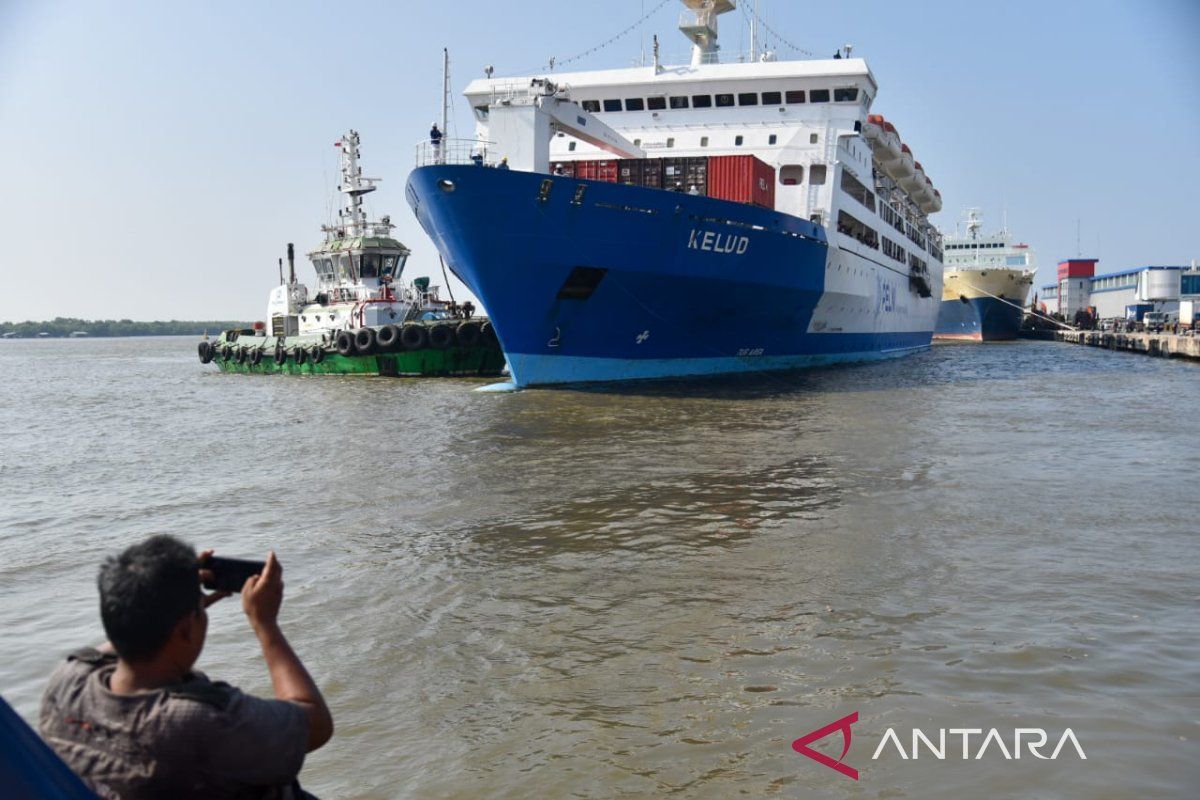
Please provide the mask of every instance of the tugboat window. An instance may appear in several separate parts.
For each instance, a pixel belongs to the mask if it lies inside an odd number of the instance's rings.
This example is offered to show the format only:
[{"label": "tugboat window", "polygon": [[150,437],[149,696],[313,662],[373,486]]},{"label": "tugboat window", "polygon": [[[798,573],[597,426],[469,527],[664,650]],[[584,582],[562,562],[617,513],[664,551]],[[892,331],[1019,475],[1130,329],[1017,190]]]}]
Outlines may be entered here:
[{"label": "tugboat window", "polygon": [[341,281],[352,281],[353,279],[350,268],[350,260],[348,255],[342,254],[337,257],[337,278]]},{"label": "tugboat window", "polygon": [[651,97],[647,99],[647,106],[648,110],[665,110],[667,103],[666,97],[659,97]]},{"label": "tugboat window", "polygon": [[603,101],[603,110],[606,112],[616,112],[622,110],[621,100],[617,99],[607,99]]},{"label": "tugboat window", "polygon": [[692,97],[692,104],[694,108],[707,108],[712,107],[712,99],[711,95],[697,95]]},{"label": "tugboat window", "polygon": [[582,103],[582,108],[586,111],[592,113],[600,112],[600,103],[596,100],[584,100]]},{"label": "tugboat window", "polygon": [[671,96],[669,99],[671,109],[685,109],[689,108],[689,98],[686,96]]},{"label": "tugboat window", "polygon": [[380,271],[380,254],[376,253],[363,254],[360,258],[360,274],[362,278],[378,278]]},{"label": "tugboat window", "polygon": [[716,107],[730,107],[734,106],[734,96],[731,92],[726,94],[716,94]]},{"label": "tugboat window", "polygon": [[853,102],[857,100],[858,94],[858,88],[836,88],[834,91],[834,102]]},{"label": "tugboat window", "polygon": [[645,104],[643,98],[630,98],[625,100],[625,111],[641,111],[645,110]]}]

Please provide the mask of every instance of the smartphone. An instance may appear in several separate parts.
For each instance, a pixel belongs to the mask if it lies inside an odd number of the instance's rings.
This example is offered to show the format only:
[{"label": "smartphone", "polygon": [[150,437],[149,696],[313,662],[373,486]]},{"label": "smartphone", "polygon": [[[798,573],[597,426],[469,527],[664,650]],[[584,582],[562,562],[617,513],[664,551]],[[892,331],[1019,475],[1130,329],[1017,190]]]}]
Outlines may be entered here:
[{"label": "smartphone", "polygon": [[260,574],[265,567],[265,562],[213,556],[209,556],[199,567],[212,572],[213,580],[202,583],[205,588],[212,591],[223,591],[240,592],[248,577]]}]

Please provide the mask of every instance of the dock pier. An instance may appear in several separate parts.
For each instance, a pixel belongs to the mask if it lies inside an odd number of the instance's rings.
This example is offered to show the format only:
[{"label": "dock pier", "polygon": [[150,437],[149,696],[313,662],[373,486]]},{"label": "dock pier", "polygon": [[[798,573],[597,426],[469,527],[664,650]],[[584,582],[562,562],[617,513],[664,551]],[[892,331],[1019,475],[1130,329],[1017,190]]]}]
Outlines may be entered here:
[{"label": "dock pier", "polygon": [[1054,338],[1058,341],[1116,350],[1123,350],[1155,356],[1200,359],[1200,337],[1170,334],[1134,333],[1099,331],[1058,330],[1054,332]]}]

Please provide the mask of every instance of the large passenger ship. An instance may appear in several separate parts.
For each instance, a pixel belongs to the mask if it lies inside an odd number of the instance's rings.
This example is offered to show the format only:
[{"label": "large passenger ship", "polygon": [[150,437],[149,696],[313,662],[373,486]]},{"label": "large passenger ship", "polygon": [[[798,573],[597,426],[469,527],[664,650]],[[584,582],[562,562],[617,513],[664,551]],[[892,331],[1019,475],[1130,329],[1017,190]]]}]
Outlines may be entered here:
[{"label": "large passenger ship", "polygon": [[680,28],[693,44],[691,64],[666,67],[655,52],[653,65],[617,70],[474,80],[465,91],[477,120],[477,141],[418,145],[418,166],[410,176],[407,195],[417,217],[453,271],[481,300],[493,320],[517,386],[688,376],[791,368],[902,355],[929,347],[942,292],[942,238],[926,217],[942,208],[940,195],[890,123],[870,113],[879,87],[867,64],[845,49],[829,59],[781,61],[768,51],[726,64],[719,59],[718,18],[736,7],[732,0],[686,0]]},{"label": "large passenger ship", "polygon": [[941,339],[976,341],[997,341],[1017,339],[1023,316],[1023,310],[1035,273],[1033,251],[1027,243],[1014,243],[1006,227],[991,235],[981,235],[982,219],[978,209],[968,209],[965,236],[956,234],[945,239],[945,280],[935,337]]}]

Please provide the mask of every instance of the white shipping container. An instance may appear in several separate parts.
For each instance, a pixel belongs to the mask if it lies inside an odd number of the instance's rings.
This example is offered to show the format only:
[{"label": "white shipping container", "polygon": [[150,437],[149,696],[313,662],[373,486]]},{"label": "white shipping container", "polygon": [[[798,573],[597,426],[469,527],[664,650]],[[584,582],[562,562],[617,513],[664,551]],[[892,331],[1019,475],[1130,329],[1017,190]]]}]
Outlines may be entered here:
[{"label": "white shipping container", "polygon": [[1181,325],[1192,325],[1197,319],[1197,311],[1200,311],[1197,307],[1198,300],[1181,300],[1179,310],[1179,321]]}]

